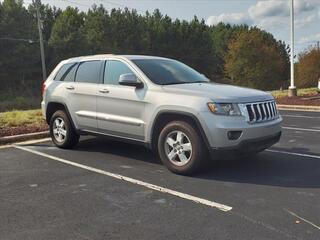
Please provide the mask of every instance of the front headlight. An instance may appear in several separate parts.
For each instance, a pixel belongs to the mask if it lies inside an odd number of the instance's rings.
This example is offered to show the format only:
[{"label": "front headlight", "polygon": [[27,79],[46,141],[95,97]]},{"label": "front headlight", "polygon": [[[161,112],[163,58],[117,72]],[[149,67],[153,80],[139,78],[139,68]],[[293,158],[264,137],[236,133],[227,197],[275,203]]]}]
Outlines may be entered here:
[{"label": "front headlight", "polygon": [[209,102],[211,103],[207,103],[209,109],[212,113],[221,115],[234,116],[241,116],[241,112],[239,108],[238,104],[230,103],[215,103]]}]

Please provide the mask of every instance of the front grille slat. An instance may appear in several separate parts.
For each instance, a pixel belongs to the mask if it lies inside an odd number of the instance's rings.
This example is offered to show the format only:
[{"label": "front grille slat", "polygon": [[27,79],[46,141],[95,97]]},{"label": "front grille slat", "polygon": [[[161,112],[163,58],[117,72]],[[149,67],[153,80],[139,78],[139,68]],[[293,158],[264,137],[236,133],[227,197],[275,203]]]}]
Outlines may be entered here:
[{"label": "front grille slat", "polygon": [[253,107],[256,118],[256,121],[259,121],[260,119],[260,112],[259,112],[257,104],[253,104]]},{"label": "front grille slat", "polygon": [[244,104],[248,115],[247,119],[249,123],[254,123],[268,121],[273,120],[279,117],[276,107],[275,101],[267,101],[263,102],[259,102]]},{"label": "front grille slat", "polygon": [[259,107],[261,112],[261,119],[262,121],[266,119],[266,114],[263,106],[265,105],[262,103],[258,105],[260,106]]},{"label": "front grille slat", "polygon": [[266,103],[268,104],[268,106],[270,113],[270,118],[273,118],[274,114],[273,116],[272,106],[271,108],[271,103],[270,102]]},{"label": "front grille slat", "polygon": [[257,119],[255,111],[253,105],[250,105],[251,110],[253,114],[253,120],[251,121],[256,121]]},{"label": "front grille slat", "polygon": [[276,115],[275,106],[274,108],[274,103],[271,103],[272,107],[272,108],[274,115]]},{"label": "front grille slat", "polygon": [[264,109],[266,113],[266,117],[269,121],[270,118],[270,115],[267,103],[265,103],[264,104],[263,103]]},{"label": "front grille slat", "polygon": [[275,114],[278,115],[278,112],[276,107],[276,103],[274,101],[273,106],[274,104]]}]

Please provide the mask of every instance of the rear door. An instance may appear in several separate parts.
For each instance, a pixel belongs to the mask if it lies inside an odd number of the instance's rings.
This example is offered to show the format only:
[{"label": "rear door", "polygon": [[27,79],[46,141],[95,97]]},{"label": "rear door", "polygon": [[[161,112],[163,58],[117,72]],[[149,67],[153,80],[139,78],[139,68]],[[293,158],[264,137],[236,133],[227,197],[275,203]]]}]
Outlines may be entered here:
[{"label": "rear door", "polygon": [[75,81],[73,82],[66,83],[65,88],[68,92],[67,97],[68,107],[69,111],[72,116],[73,120],[76,125],[78,129],[92,131],[97,131],[96,109],[97,87],[100,82],[102,61],[94,60],[92,61],[85,61],[79,63],[75,72]]},{"label": "rear door", "polygon": [[118,81],[121,74],[133,73],[138,76],[134,69],[124,61],[116,60],[107,60],[104,67],[103,82],[99,87],[97,101],[97,110],[98,128],[100,132],[125,138],[139,140],[143,141],[144,139],[145,124],[144,120],[145,102],[145,95],[147,86],[145,83],[143,88],[138,88],[131,86],[125,86],[119,85]]}]

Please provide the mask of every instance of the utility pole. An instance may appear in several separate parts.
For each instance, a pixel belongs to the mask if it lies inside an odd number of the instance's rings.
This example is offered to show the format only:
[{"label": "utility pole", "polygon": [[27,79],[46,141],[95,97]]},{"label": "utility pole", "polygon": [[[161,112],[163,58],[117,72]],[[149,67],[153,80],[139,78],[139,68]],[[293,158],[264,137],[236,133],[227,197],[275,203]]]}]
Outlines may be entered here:
[{"label": "utility pole", "polygon": [[39,35],[40,50],[41,58],[42,69],[43,81],[45,81],[47,77],[46,69],[45,58],[44,47],[43,40],[42,29],[43,27],[40,14],[40,9],[39,11],[40,5],[40,0],[34,0],[34,3],[36,7],[36,12],[37,20]]},{"label": "utility pole", "polygon": [[289,97],[292,97],[297,96],[297,90],[294,83],[294,0],[290,0],[291,2],[291,23],[291,52],[290,50],[291,56],[290,55],[291,63],[291,78],[288,94]]}]

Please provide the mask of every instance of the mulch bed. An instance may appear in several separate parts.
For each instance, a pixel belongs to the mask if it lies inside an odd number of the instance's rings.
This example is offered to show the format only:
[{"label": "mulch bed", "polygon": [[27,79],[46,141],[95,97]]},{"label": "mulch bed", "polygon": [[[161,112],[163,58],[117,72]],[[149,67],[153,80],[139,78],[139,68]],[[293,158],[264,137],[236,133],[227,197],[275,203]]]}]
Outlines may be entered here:
[{"label": "mulch bed", "polygon": [[[315,106],[320,106],[320,100],[320,95],[318,94],[319,95],[307,95],[296,97],[292,97],[290,98],[286,96],[287,97],[283,97],[277,98],[276,99],[277,104],[290,105],[298,105]],[[319,98],[314,98],[317,96],[319,97]],[[308,99],[309,98],[311,99]]]},{"label": "mulch bed", "polygon": [[44,123],[45,124],[35,125],[28,125],[16,127],[8,127],[0,128],[0,137],[10,136],[22,134],[31,133],[40,132],[48,130],[48,125]]}]

